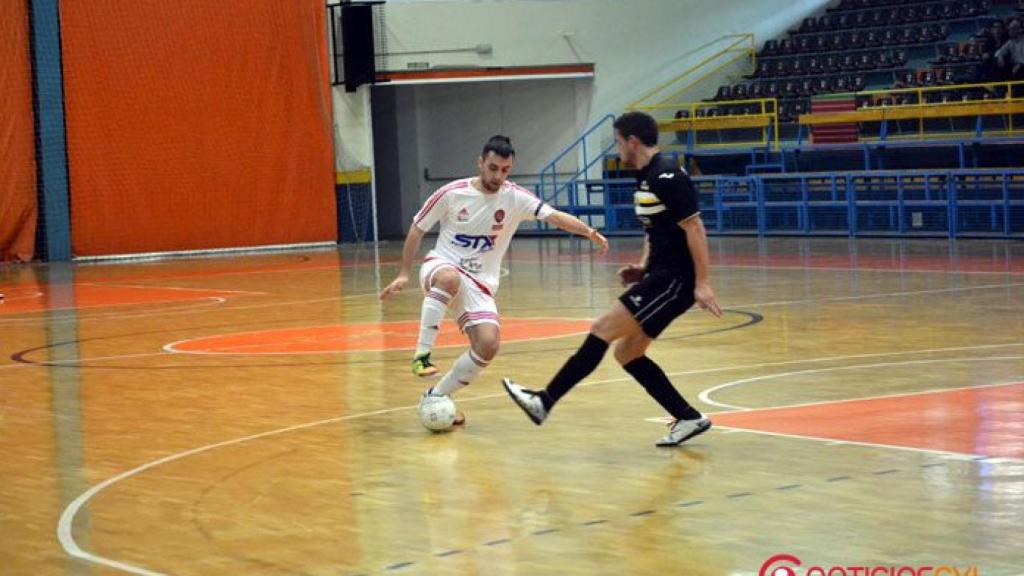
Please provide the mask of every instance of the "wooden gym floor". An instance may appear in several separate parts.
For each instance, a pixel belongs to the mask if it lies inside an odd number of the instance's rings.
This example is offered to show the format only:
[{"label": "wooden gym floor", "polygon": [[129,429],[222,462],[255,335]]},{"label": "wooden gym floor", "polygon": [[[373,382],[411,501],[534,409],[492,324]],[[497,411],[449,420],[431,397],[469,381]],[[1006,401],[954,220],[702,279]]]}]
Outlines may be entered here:
[{"label": "wooden gym floor", "polygon": [[[713,285],[726,312],[721,320],[695,310],[675,322],[650,352],[689,399],[714,419],[712,431],[677,449],[655,449],[665,415],[608,355],[599,369],[561,403],[542,428],[532,425],[501,391],[500,376],[541,387],[580,343],[589,323],[620,293],[613,272],[638,256],[639,238],[612,239],[612,253],[600,259],[575,239],[521,239],[513,243],[498,300],[504,323],[502,352],[477,382],[456,396],[469,424],[448,434],[430,434],[417,423],[414,409],[423,386],[408,373],[421,299],[414,287],[383,306],[376,300],[377,281],[390,282],[400,243],[386,244],[379,278],[371,253],[350,249],[149,262],[0,267],[0,492],[0,574],[671,574],[736,576],[774,573],[775,565],[838,567],[950,566],[988,576],[1024,573],[1024,243],[988,241],[712,238]],[[464,340],[449,324],[434,356],[444,369],[463,350]]]}]

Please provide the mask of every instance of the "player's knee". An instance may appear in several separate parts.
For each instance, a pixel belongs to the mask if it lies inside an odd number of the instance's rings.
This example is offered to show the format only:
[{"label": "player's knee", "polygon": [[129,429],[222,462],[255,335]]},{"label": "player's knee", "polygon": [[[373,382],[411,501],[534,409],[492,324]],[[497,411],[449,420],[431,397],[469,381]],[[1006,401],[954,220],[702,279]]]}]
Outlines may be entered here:
[{"label": "player's knee", "polygon": [[621,365],[627,364],[639,356],[634,349],[626,344],[625,340],[619,341],[614,350],[614,356],[617,362]]},{"label": "player's knee", "polygon": [[606,341],[609,341],[611,323],[607,315],[603,315],[598,318],[592,323],[590,331],[593,335]]},{"label": "player's knee", "polygon": [[449,270],[442,270],[436,274],[433,278],[431,287],[435,287],[445,291],[452,296],[456,295],[459,289],[461,281],[457,273]]},{"label": "player's knee", "polygon": [[593,322],[590,332],[593,335],[608,343],[612,342],[623,336],[621,326],[611,314],[604,314]]},{"label": "player's knee", "polygon": [[483,360],[489,362],[497,355],[500,345],[500,340],[496,337],[486,337],[480,339],[474,343],[473,349],[477,356]]},{"label": "player's knee", "polygon": [[645,352],[645,348],[642,343],[631,337],[627,337],[617,341],[614,351],[614,355],[617,362],[623,366],[642,356]]}]

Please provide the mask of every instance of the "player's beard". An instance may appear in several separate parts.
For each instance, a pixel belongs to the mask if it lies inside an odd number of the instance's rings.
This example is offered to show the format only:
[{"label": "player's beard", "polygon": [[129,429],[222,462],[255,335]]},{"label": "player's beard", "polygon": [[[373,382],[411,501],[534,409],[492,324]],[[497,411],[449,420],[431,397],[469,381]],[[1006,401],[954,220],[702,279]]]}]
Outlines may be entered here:
[{"label": "player's beard", "polygon": [[630,150],[625,153],[619,155],[621,164],[628,166],[635,166],[635,160],[636,162],[635,156]]},{"label": "player's beard", "polygon": [[500,182],[491,181],[481,178],[481,182],[486,190],[489,192],[494,193],[498,192],[500,190],[501,184]]}]

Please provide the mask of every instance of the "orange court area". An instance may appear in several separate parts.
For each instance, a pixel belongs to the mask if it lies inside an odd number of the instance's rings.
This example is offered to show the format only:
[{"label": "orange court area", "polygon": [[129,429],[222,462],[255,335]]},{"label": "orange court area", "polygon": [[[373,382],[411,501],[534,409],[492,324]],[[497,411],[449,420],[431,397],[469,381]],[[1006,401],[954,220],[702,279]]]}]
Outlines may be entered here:
[{"label": "orange court area", "polygon": [[1024,424],[1019,417],[1024,411],[1024,381],[991,386],[915,393],[857,400],[846,400],[772,409],[745,411],[716,415],[713,420],[719,425],[784,435],[808,437],[877,445],[895,446],[932,451],[954,452],[969,455],[1023,459],[1024,455]]}]

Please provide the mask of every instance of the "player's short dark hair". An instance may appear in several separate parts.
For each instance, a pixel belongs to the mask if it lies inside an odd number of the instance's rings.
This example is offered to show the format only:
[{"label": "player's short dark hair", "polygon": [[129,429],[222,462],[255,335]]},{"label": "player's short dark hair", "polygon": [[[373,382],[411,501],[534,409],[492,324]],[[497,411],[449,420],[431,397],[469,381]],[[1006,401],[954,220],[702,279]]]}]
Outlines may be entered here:
[{"label": "player's short dark hair", "polygon": [[502,135],[495,135],[490,138],[484,146],[480,157],[485,159],[489,152],[493,152],[497,155],[503,158],[508,158],[515,155],[515,151],[512,145],[509,137]]},{"label": "player's short dark hair", "polygon": [[646,146],[652,147],[657,145],[659,132],[657,123],[653,117],[643,112],[635,111],[622,114],[615,120],[613,125],[615,130],[624,138],[635,136]]}]

